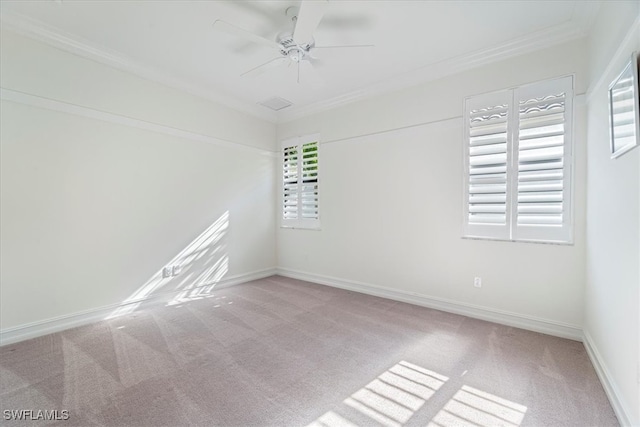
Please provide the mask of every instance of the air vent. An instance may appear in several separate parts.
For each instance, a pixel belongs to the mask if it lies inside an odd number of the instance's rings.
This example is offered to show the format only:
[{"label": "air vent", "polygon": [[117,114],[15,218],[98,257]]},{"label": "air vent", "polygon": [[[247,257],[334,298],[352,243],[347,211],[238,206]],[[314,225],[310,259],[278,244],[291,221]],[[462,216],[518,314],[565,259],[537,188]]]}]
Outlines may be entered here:
[{"label": "air vent", "polygon": [[258,103],[260,104],[275,111],[278,111],[287,107],[291,106],[292,104],[291,102],[285,99],[278,97],[273,97],[271,98]]}]

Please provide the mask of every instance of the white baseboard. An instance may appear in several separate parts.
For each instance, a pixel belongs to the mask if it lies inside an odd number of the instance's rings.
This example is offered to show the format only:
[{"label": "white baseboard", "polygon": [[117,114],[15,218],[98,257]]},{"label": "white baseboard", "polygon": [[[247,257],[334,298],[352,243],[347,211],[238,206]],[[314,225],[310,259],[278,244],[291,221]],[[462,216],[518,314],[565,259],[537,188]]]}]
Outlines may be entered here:
[{"label": "white baseboard", "polygon": [[[174,291],[155,294],[142,299],[113,304],[44,320],[0,330],[0,346],[6,345],[87,324],[103,320],[108,317],[117,310],[130,305],[158,301],[169,298],[173,295],[179,294],[182,291]],[[271,276],[277,273],[275,268],[271,268],[262,270],[230,276],[224,278],[215,284],[216,289],[223,288]],[[209,286],[212,284],[204,284],[200,287]]]},{"label": "white baseboard", "polygon": [[394,300],[444,311],[501,324],[574,340],[581,341],[583,336],[581,327],[545,319],[455,301],[416,293],[381,287],[365,283],[279,267],[277,271],[279,275],[353,291]]},{"label": "white baseboard", "polygon": [[621,399],[619,389],[616,383],[613,379],[607,367],[589,333],[585,330],[583,333],[583,341],[589,357],[600,381],[619,421],[622,426],[632,426],[629,408],[627,408]]}]

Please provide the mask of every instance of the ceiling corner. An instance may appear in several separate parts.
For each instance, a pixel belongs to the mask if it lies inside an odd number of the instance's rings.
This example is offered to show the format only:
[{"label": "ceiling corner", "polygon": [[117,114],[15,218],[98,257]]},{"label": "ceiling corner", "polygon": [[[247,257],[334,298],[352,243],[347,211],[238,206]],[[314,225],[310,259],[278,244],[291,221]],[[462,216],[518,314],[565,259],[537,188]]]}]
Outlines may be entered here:
[{"label": "ceiling corner", "polygon": [[582,2],[577,2],[574,6],[571,22],[579,29],[584,36],[588,36],[597,16],[603,2],[602,0],[592,0],[594,1]]}]

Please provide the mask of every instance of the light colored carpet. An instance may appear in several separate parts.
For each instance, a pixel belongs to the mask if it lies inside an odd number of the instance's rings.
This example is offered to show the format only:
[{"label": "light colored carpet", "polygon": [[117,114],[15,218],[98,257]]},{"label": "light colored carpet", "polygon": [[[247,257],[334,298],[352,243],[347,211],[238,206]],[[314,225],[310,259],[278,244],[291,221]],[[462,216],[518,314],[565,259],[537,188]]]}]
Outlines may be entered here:
[{"label": "light colored carpet", "polygon": [[[244,426],[424,426],[445,427],[463,425],[494,426],[617,426],[616,419],[581,343],[397,302],[276,276],[212,292],[205,298],[173,305],[156,304],[117,318],[0,348],[0,416],[7,410],[69,410],[69,421],[55,421],[53,425]],[[2,420],[3,425],[21,425],[26,423]],[[25,424],[48,425],[42,420]]]}]

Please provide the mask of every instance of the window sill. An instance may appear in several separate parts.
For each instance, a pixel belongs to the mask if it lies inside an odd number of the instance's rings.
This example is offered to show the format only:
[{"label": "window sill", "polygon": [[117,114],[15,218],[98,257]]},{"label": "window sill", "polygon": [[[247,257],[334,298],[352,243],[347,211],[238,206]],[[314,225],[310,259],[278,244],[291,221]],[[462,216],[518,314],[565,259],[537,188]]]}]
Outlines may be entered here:
[{"label": "window sill", "polygon": [[316,231],[320,231],[322,230],[321,227],[311,227],[299,226],[281,225],[280,228],[283,229],[289,229]]},{"label": "window sill", "polygon": [[553,241],[522,239],[517,240],[513,239],[507,239],[486,237],[470,236],[462,236],[462,239],[469,240],[476,240],[495,241],[502,242],[525,243],[529,243],[549,245],[564,246],[574,246],[574,241],[563,242],[565,241]]}]

